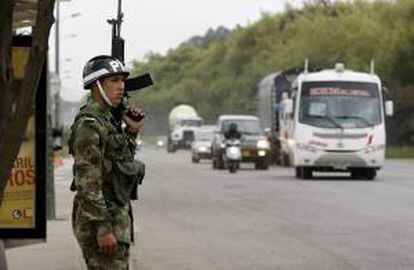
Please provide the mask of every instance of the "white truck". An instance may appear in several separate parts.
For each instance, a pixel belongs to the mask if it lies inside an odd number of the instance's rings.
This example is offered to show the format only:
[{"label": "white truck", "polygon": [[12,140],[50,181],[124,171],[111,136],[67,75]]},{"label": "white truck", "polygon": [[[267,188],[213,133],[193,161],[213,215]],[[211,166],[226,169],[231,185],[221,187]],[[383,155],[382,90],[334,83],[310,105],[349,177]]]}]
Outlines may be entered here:
[{"label": "white truck", "polygon": [[191,149],[191,144],[194,139],[194,132],[197,128],[201,126],[203,122],[201,117],[197,113],[193,107],[188,105],[183,104],[177,106],[172,109],[169,115],[169,134],[167,140],[167,152],[171,153],[176,151],[178,149]]},{"label": "white truck", "polygon": [[386,140],[385,127],[385,115],[389,116],[393,115],[393,104],[390,100],[384,101],[383,95],[385,91],[378,76],[374,74],[373,64],[371,64],[371,73],[356,72],[345,69],[343,64],[337,63],[335,68],[316,72],[307,72],[307,63],[304,70],[292,83],[289,92],[283,95],[279,116],[280,126],[280,135],[285,139],[280,141],[282,145],[281,150],[286,152],[295,167],[296,177],[304,179],[312,178],[312,173],[316,171],[345,171],[351,173],[351,177],[372,180],[376,177],[376,172],[384,165]]}]

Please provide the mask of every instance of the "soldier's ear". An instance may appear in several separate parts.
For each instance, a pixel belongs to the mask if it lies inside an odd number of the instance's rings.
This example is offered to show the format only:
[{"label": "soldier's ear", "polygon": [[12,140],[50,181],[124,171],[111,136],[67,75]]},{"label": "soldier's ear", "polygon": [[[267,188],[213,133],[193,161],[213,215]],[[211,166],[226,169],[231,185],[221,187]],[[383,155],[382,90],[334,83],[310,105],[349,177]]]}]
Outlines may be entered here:
[{"label": "soldier's ear", "polygon": [[[91,90],[98,90],[98,86],[97,81],[96,81],[92,83],[91,86]],[[102,80],[101,83],[102,85]]]}]

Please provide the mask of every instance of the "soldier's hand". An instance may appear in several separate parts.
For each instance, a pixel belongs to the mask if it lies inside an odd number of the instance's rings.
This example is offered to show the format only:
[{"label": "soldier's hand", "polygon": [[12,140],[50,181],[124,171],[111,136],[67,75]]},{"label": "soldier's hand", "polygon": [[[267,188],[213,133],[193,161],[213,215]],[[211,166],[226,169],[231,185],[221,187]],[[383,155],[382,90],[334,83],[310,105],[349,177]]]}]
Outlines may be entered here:
[{"label": "soldier's hand", "polygon": [[122,118],[126,125],[126,129],[130,132],[133,133],[137,133],[142,130],[143,126],[143,121],[139,121],[139,122],[133,120],[129,117],[125,115]]},{"label": "soldier's hand", "polygon": [[97,238],[98,245],[99,247],[99,251],[104,254],[108,256],[113,256],[117,250],[117,240],[114,234],[112,233],[111,233],[104,236],[100,237]]},{"label": "soldier's hand", "polygon": [[142,120],[146,116],[144,111],[140,108],[138,107],[130,107],[127,112],[126,115],[133,120],[138,122]]}]

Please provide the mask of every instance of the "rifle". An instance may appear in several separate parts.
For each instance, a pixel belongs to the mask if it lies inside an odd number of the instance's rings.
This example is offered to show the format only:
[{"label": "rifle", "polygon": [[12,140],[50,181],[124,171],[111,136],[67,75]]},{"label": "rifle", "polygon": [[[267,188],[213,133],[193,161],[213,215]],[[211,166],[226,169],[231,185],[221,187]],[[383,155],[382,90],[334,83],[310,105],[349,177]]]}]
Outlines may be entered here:
[{"label": "rifle", "polygon": [[[151,74],[145,72],[145,74],[132,78],[128,78],[125,82],[125,88],[124,97],[121,104],[116,108],[111,111],[117,120],[117,121],[121,122],[122,116],[125,114],[134,120],[139,121],[146,116],[144,114],[134,117],[131,113],[129,108],[128,103],[130,96],[129,92],[136,91],[147,87],[153,85],[153,80]],[[122,0],[118,0],[118,6],[117,17],[114,19],[108,19],[107,21],[112,27],[112,42],[111,55],[119,60],[124,64],[124,56],[125,40],[121,36],[121,25],[123,21],[122,4]]]},{"label": "rifle", "polygon": [[[142,120],[145,116],[145,114],[139,114],[136,118],[131,112],[128,103],[130,97],[129,92],[136,91],[147,87],[153,85],[153,80],[150,74],[147,73],[140,76],[132,78],[128,78],[125,82],[125,90],[123,99],[121,104],[116,108],[112,108],[112,113],[114,117],[117,122],[116,124],[120,129],[122,121],[122,117],[124,114],[136,121]],[[111,55],[119,60],[124,64],[124,52],[125,42],[121,35],[121,25],[123,21],[123,13],[121,12],[121,8],[122,0],[118,0],[118,10],[116,19],[110,19],[106,21],[112,26],[112,50]],[[134,187],[130,198],[134,200],[138,199],[138,184],[142,183],[137,183]],[[132,208],[129,208],[129,215],[131,219],[131,239],[134,243],[133,222]]]}]

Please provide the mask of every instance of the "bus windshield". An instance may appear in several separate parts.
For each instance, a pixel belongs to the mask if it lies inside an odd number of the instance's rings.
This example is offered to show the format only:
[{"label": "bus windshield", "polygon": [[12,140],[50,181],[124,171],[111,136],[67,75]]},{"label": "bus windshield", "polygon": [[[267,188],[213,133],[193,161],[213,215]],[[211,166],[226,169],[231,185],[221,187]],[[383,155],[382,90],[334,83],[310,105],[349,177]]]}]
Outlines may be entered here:
[{"label": "bus windshield", "polygon": [[364,128],[381,123],[381,111],[378,85],[374,83],[338,81],[323,81],[319,82],[307,82],[303,83],[301,92],[299,116],[299,122],[305,124],[326,128]]}]

